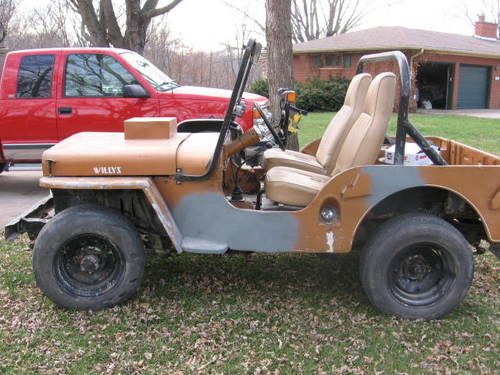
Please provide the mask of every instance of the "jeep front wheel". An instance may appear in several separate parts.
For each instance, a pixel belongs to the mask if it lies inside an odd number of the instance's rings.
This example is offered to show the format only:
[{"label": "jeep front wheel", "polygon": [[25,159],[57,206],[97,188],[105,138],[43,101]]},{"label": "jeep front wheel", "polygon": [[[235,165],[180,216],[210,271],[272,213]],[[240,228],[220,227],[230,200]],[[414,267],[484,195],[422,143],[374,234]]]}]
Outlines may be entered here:
[{"label": "jeep front wheel", "polygon": [[465,297],[473,279],[474,265],[472,252],[468,243],[460,232],[446,221],[436,216],[424,214],[406,214],[388,221],[366,242],[360,261],[360,276],[363,287],[373,305],[386,313],[412,319],[432,319],[441,317],[449,313],[460,304]]},{"label": "jeep front wheel", "polygon": [[97,310],[115,305],[124,301],[133,295],[138,289],[144,272],[145,256],[142,242],[136,230],[129,221],[117,212],[103,208],[85,205],[68,208],[57,215],[45,225],[37,237],[33,252],[33,267],[37,284],[52,301],[63,307],[69,308]]}]

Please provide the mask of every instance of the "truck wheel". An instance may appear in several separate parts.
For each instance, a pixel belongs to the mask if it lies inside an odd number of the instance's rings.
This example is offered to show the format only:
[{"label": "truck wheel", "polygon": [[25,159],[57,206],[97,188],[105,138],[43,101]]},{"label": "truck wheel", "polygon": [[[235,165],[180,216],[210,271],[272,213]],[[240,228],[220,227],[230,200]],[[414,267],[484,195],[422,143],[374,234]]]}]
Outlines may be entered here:
[{"label": "truck wheel", "polygon": [[137,292],[144,272],[145,256],[142,242],[134,226],[123,216],[113,210],[87,205],[70,207],[58,214],[43,227],[36,240],[33,252],[33,268],[37,284],[52,301],[61,306],[72,309],[85,309],[98,310],[121,303]]},{"label": "truck wheel", "polygon": [[360,276],[363,287],[371,303],[384,312],[406,318],[415,319],[432,319],[441,317],[449,313],[463,301],[472,282],[474,271],[473,255],[468,243],[460,232],[447,222],[436,216],[424,214],[406,214],[392,219],[383,224],[380,228],[367,242],[363,250],[360,261]]}]

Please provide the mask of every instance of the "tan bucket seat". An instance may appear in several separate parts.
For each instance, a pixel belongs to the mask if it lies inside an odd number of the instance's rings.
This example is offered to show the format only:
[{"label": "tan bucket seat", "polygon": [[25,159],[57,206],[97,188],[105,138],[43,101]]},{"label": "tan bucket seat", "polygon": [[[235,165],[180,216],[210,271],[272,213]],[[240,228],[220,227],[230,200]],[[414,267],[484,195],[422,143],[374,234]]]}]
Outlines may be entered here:
[{"label": "tan bucket seat", "polygon": [[327,175],[331,173],[340,150],[339,146],[341,145],[352,126],[361,113],[368,88],[371,81],[371,75],[366,73],[356,75],[352,80],[347,91],[343,106],[330,122],[320,142],[316,155],[310,155],[295,151],[289,150],[284,151],[278,148],[274,148],[266,150],[263,155],[263,166],[267,170],[277,166],[285,166]]},{"label": "tan bucket seat", "polygon": [[273,201],[296,206],[306,206],[316,195],[330,179],[330,177],[352,167],[372,164],[376,161],[388,127],[393,108],[396,86],[396,75],[388,72],[380,74],[374,78],[369,87],[364,104],[363,111],[350,130],[342,145],[336,162],[329,176],[308,171],[285,167],[275,167],[269,170],[266,175],[266,196]]}]

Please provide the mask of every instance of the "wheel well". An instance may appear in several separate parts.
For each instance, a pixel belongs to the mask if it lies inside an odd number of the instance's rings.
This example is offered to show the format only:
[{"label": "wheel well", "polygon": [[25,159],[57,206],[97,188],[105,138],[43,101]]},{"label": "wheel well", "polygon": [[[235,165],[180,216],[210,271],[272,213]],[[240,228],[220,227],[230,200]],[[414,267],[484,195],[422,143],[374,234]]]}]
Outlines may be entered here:
[{"label": "wheel well", "polygon": [[442,188],[436,187],[423,186],[400,191],[389,196],[382,200],[367,213],[358,227],[353,242],[353,248],[357,248],[361,247],[371,234],[379,225],[391,218],[404,214],[414,212],[428,213],[442,218],[450,223],[458,229],[472,246],[477,247],[482,240],[487,238],[485,227],[478,213],[464,198],[453,192]]},{"label": "wheel well", "polygon": [[55,212],[58,213],[70,207],[79,205],[88,204],[110,208],[118,211],[124,216],[131,221],[141,236],[146,248],[155,249],[170,249],[171,246],[169,238],[158,218],[156,213],[149,203],[142,190],[65,190],[53,189],[54,205]]}]

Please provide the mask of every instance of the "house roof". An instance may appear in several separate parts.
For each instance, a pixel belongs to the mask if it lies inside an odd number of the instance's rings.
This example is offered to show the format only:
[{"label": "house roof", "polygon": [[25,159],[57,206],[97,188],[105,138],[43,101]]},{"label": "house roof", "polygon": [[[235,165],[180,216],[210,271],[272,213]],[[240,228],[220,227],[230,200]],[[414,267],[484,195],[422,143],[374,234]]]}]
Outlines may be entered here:
[{"label": "house roof", "polygon": [[306,42],[294,45],[294,53],[328,52],[333,51],[350,51],[418,49],[422,49],[439,52],[448,52],[448,53],[489,57],[500,58],[500,40],[493,40],[464,35],[447,33],[401,27],[387,27],[378,27],[336,35],[329,37]]}]

